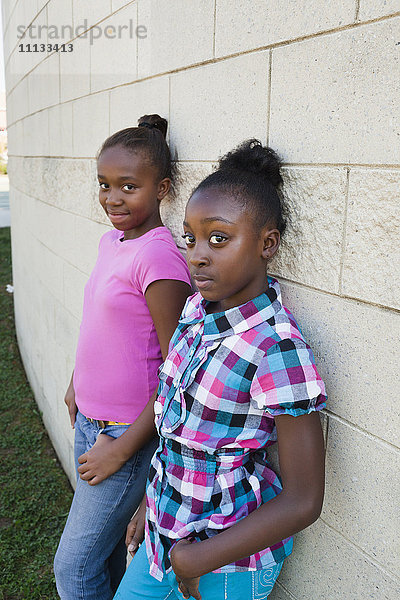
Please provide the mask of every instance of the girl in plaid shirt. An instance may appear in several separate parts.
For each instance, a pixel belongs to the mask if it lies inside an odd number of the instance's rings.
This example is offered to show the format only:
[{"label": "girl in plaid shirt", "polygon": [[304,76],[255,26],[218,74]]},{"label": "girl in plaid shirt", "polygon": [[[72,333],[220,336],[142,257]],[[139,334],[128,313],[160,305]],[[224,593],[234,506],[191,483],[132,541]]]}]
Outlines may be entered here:
[{"label": "girl in plaid shirt", "polygon": [[[187,205],[184,226],[189,267],[199,292],[187,300],[177,328],[171,340],[168,356],[159,371],[160,383],[154,409],[160,443],[151,463],[146,501],[130,524],[127,535],[128,548],[135,556],[115,596],[119,600],[135,599],[174,600],[180,597],[206,600],[265,599],[271,591],[285,559],[292,551],[292,535],[317,519],[322,507],[324,484],[324,444],[318,412],[325,406],[325,388],[315,366],[313,355],[290,312],[283,306],[278,281],[266,276],[267,264],[277,251],[285,225],[278,189],[282,183],[279,159],[273,151],[256,140],[250,140],[221,159],[218,170],[209,176],[196,188]],[[277,441],[279,445],[280,480],[267,461],[267,447]],[[145,510],[146,542],[136,553],[143,536]]]}]

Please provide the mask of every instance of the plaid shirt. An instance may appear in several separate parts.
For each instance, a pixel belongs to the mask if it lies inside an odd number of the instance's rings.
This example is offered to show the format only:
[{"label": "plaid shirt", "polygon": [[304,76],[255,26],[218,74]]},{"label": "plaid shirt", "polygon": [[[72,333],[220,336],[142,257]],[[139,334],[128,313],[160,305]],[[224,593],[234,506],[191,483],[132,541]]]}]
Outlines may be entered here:
[{"label": "plaid shirt", "polygon": [[[207,303],[198,292],[188,300],[170,344],[170,351],[159,372],[160,382],[155,408],[156,424],[161,440],[150,467],[147,497],[146,548],[150,561],[150,573],[159,580],[171,569],[169,553],[175,541],[184,538],[201,541],[229,527],[278,494],[282,488],[279,479],[268,464],[265,449],[277,440],[274,416],[284,414],[301,415],[324,408],[326,399],[324,385],[316,369],[312,352],[304,340],[293,316],[282,304],[279,283],[270,277],[268,291],[240,306],[215,314],[206,314]],[[292,551],[292,538],[287,538],[269,548],[221,568],[217,572],[245,571],[262,569],[282,561]]]}]

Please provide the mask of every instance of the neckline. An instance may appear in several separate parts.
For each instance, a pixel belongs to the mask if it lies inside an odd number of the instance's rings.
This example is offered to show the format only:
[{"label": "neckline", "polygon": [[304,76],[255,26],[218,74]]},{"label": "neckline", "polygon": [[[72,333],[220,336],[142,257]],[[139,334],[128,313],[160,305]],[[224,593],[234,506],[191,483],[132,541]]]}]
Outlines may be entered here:
[{"label": "neckline", "polygon": [[163,226],[158,226],[149,230],[138,237],[130,239],[124,239],[124,232],[120,232],[119,230],[115,230],[121,235],[117,235],[116,240],[117,242],[122,243],[131,242],[135,242],[142,239],[149,234],[159,229],[167,229],[165,225],[161,225]]}]

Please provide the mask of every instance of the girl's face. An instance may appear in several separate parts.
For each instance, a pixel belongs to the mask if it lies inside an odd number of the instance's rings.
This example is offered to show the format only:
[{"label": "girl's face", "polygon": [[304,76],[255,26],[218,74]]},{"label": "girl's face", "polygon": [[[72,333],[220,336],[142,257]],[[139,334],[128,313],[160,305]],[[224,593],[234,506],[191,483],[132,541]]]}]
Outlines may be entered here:
[{"label": "girl's face", "polygon": [[169,178],[159,181],[157,170],[147,159],[146,155],[142,152],[132,153],[121,146],[114,146],[103,151],[98,160],[97,164],[99,185],[99,201],[114,227],[124,232],[124,239],[132,239],[140,236],[154,228],[162,225],[159,210],[159,204],[161,200],[168,192],[170,184]]},{"label": "girl's face", "polygon": [[190,199],[186,208],[184,227],[187,250],[187,258],[192,277],[203,297],[210,302],[216,303],[212,310],[221,311],[243,304],[261,294],[267,289],[266,262],[277,250],[280,238],[277,230],[267,226],[257,233],[254,226],[253,218],[246,209],[228,194],[215,188],[196,191]]}]

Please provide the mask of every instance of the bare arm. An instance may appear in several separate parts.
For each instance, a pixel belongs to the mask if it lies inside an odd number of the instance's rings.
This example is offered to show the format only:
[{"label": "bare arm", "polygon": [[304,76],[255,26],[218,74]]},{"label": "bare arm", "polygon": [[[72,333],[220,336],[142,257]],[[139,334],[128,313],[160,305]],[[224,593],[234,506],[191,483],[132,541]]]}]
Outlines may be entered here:
[{"label": "bare arm", "polygon": [[[121,466],[153,437],[156,432],[154,424],[154,411],[153,406],[156,395],[155,391],[143,411],[132,425],[119,437],[114,439],[109,436],[100,435],[92,449],[80,456],[78,460],[82,465],[78,468],[81,479],[88,481],[92,485],[96,485],[118,470]],[[184,282],[172,280],[158,280],[149,285],[145,293],[145,298],[157,332],[163,358],[167,355],[169,342],[176,326],[185,301],[191,292],[190,286]]]},{"label": "bare arm", "polygon": [[173,568],[178,580],[182,581],[182,590],[199,598],[197,588],[198,582],[197,578],[220,567],[251,555],[282,540],[312,524],[319,516],[322,506],[324,491],[324,445],[319,415],[315,412],[311,414],[297,417],[283,415],[276,417],[281,475],[283,487],[282,491],[278,496],[262,505],[252,513],[227,530],[205,541],[191,544],[184,540],[175,545],[171,554]]},{"label": "bare arm", "polygon": [[72,373],[71,379],[64,398],[64,401],[68,408],[70,418],[71,426],[73,429],[75,425],[76,416],[77,412],[77,406],[75,400],[75,392],[73,382],[74,371]]}]

